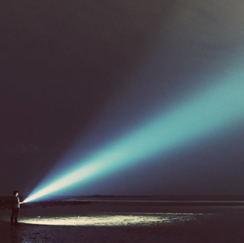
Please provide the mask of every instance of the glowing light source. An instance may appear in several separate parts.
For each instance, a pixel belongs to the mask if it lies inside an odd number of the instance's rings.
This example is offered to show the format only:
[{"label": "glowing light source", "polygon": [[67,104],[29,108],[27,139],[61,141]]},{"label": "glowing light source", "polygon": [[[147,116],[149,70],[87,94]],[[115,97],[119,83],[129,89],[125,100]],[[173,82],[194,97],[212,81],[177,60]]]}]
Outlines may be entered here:
[{"label": "glowing light source", "polygon": [[212,135],[228,131],[234,125],[238,124],[244,120],[244,84],[242,72],[236,72],[224,77],[218,82],[206,83],[205,87],[200,88],[183,101],[178,106],[172,107],[167,111],[161,112],[152,119],[146,121],[133,131],[106,146],[89,157],[78,162],[77,166],[49,183],[40,190],[34,192],[23,202],[30,202],[47,196],[53,193],[79,182],[84,182],[88,179],[100,177],[112,172],[139,162],[146,159],[160,154],[164,155],[183,146],[188,146],[198,140]]}]

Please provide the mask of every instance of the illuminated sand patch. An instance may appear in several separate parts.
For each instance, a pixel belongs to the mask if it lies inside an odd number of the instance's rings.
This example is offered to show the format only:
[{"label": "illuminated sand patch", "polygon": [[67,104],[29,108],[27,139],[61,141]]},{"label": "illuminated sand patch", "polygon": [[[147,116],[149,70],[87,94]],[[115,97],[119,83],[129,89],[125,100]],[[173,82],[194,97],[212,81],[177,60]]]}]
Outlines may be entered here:
[{"label": "illuminated sand patch", "polygon": [[111,215],[107,214],[103,215],[98,215],[63,217],[41,217],[39,216],[35,218],[27,218],[20,221],[22,223],[27,224],[46,225],[69,226],[129,226],[138,225],[136,226],[143,225],[147,226],[149,225],[166,224],[178,222],[182,222],[194,220],[196,216],[201,214],[183,213],[178,214],[172,213],[161,213],[147,214],[143,214],[129,215]]}]

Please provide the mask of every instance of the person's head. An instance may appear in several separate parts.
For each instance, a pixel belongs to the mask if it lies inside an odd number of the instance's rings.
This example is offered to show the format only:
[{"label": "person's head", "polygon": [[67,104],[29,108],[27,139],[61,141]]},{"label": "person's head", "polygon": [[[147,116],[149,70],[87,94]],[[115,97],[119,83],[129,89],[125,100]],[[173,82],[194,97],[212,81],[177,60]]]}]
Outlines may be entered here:
[{"label": "person's head", "polygon": [[16,196],[18,196],[18,192],[19,193],[16,189],[14,192],[13,190],[13,195]]}]

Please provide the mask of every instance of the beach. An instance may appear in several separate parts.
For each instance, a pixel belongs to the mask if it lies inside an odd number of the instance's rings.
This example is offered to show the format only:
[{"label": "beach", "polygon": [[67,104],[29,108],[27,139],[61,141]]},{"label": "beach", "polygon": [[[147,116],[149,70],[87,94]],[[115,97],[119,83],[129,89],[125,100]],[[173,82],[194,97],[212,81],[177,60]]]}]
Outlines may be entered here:
[{"label": "beach", "polygon": [[97,200],[93,201],[80,203],[42,204],[31,206],[27,205],[21,208],[18,225],[10,225],[9,219],[10,215],[10,209],[1,209],[0,214],[0,232],[1,242],[6,243],[23,243],[46,242],[54,243],[91,242],[178,242],[188,243],[227,242],[231,243],[244,242],[244,233],[243,229],[244,221],[244,207],[238,204],[234,205],[225,204],[225,203],[215,205],[206,203],[183,203],[179,202],[174,204],[156,201],[126,201]]}]

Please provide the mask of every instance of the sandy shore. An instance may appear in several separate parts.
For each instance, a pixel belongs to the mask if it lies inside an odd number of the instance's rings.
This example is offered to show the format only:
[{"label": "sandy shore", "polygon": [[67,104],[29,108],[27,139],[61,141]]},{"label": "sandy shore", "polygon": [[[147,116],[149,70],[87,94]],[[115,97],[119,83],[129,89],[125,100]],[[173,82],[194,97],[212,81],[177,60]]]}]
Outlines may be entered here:
[{"label": "sandy shore", "polygon": [[19,216],[20,224],[11,226],[9,222],[9,217],[10,211],[6,209],[0,211],[0,238],[2,243],[21,243],[48,242],[52,243],[87,242],[165,242],[203,243],[212,242],[214,243],[221,242],[231,243],[244,242],[244,230],[242,229],[244,224],[244,207],[238,206],[233,207],[227,206],[223,207],[219,206],[212,207],[202,206],[179,206],[175,207],[165,206],[159,204],[131,203],[98,202],[83,205],[69,206],[62,206],[28,207],[22,208]]}]

